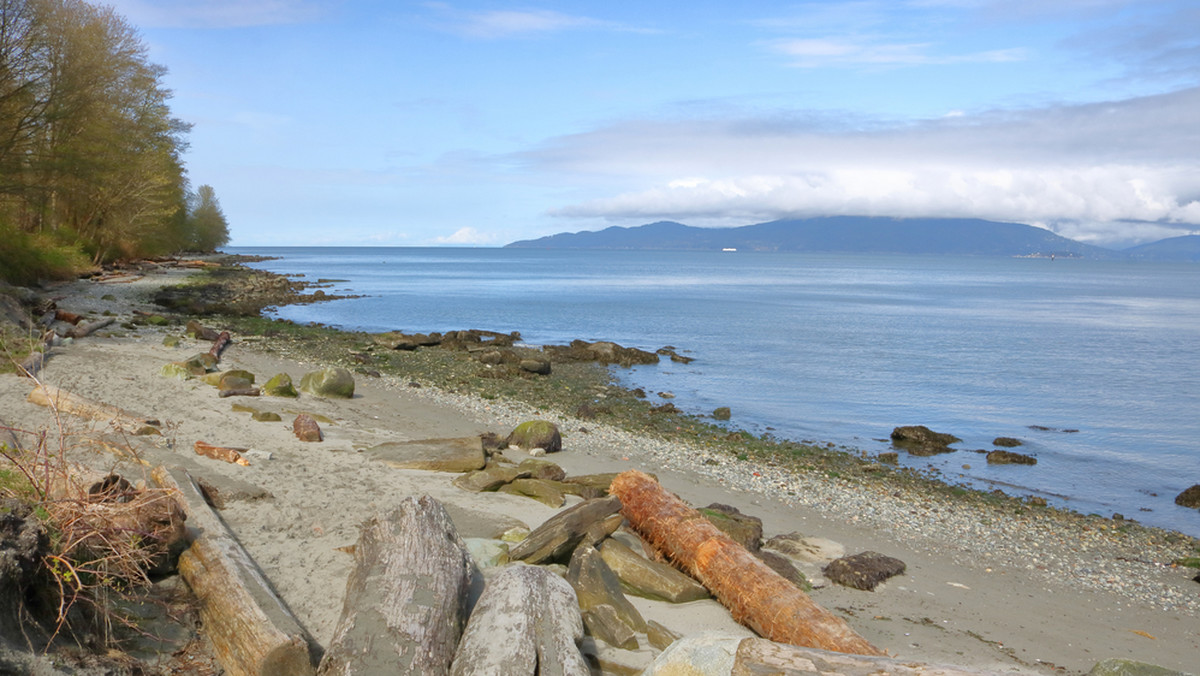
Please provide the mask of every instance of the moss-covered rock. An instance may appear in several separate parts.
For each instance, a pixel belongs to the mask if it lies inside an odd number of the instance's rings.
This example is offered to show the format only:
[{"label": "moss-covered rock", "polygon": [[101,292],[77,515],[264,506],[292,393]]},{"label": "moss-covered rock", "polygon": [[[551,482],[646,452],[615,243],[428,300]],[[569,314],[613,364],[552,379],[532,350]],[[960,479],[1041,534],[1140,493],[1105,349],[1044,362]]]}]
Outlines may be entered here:
[{"label": "moss-covered rock", "polygon": [[289,374],[285,373],[280,373],[269,379],[262,388],[263,395],[271,396],[293,398],[297,398],[299,394],[295,387]]},{"label": "moss-covered rock", "polygon": [[162,366],[159,373],[163,377],[181,380],[187,380],[196,377],[191,368],[181,362],[172,362]]},{"label": "moss-covered rock", "polygon": [[540,448],[549,453],[561,451],[562,445],[561,435],[556,425],[548,421],[542,420],[532,420],[520,424],[508,435],[507,442],[509,446],[514,446],[527,451],[536,448]]},{"label": "moss-covered rock", "polygon": [[352,398],[354,394],[355,384],[353,376],[347,369],[339,367],[327,367],[320,370],[307,373],[301,378],[300,390],[311,395],[326,398]]}]

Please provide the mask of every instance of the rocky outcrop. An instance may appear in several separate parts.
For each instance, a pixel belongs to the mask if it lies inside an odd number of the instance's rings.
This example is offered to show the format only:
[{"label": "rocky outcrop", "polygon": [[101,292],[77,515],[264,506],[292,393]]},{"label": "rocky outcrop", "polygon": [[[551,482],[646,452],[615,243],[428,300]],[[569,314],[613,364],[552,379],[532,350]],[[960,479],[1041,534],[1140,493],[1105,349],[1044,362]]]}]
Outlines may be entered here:
[{"label": "rocky outcrop", "polygon": [[1196,508],[1200,509],[1200,484],[1196,484],[1181,492],[1175,499],[1175,504],[1185,507],[1192,508]]},{"label": "rocky outcrop", "polygon": [[635,348],[625,347],[609,341],[590,342],[582,340],[575,340],[566,346],[547,345],[542,349],[554,359],[561,361],[587,361],[605,364],[614,364],[627,367],[637,364],[655,364],[659,362],[659,355],[654,353]]},{"label": "rocky outcrop", "polygon": [[958,437],[945,433],[934,432],[927,427],[918,425],[919,426],[902,426],[894,428],[891,434],[893,446],[906,451],[913,455],[924,456],[953,452],[949,445],[962,441]]},{"label": "rocky outcrop", "polygon": [[1022,446],[1023,442],[1018,439],[1010,437],[998,437],[993,440],[993,445],[1002,448],[1009,448]]},{"label": "rocky outcrop", "polygon": [[988,464],[1012,464],[1033,465],[1037,465],[1037,459],[1031,456],[1014,452],[1002,450],[994,450],[987,453],[986,458]]}]

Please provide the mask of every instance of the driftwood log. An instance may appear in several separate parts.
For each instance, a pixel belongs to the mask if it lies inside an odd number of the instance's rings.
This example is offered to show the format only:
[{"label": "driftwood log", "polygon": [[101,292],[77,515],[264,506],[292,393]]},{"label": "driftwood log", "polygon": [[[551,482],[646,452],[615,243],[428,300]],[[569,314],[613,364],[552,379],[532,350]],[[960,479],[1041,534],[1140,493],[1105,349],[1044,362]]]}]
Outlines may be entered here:
[{"label": "driftwood log", "polygon": [[219,360],[222,352],[232,340],[231,335],[228,331],[222,331],[216,339],[210,349],[209,354],[216,359]]},{"label": "driftwood log", "polygon": [[67,337],[76,338],[86,337],[95,331],[108,326],[115,322],[115,318],[110,317],[90,322],[83,322],[79,323],[72,329],[68,333]]},{"label": "driftwood log", "polygon": [[26,398],[29,402],[80,417],[112,424],[116,427],[130,431],[136,431],[148,425],[157,426],[159,422],[117,407],[97,402],[44,383],[38,383]]},{"label": "driftwood log", "polygon": [[734,619],[773,641],[852,654],[879,655],[885,654],[860,636],[844,621],[812,601],[810,597],[718,529],[700,513],[663,488],[651,477],[634,469],[616,476],[609,490],[621,500],[622,512],[632,527],[656,549],[703,584],[731,613]]},{"label": "driftwood log", "polygon": [[355,564],[347,581],[342,613],[319,669],[320,676],[360,676],[368,674],[448,674],[466,621],[466,608],[474,563],[444,507],[430,496],[418,498],[406,498],[393,511],[375,516],[364,525],[354,551]]},{"label": "driftwood log", "polygon": [[746,638],[738,646],[731,676],[878,676],[884,674],[892,676],[983,676],[987,673],[951,666],[929,665],[880,657],[852,655],[780,644],[758,638]]},{"label": "driftwood log", "polygon": [[534,676],[540,674],[552,674],[568,676],[586,676],[590,672],[577,644],[583,634],[583,625],[575,593],[567,582],[545,568],[517,563],[505,567],[490,578],[472,613],[451,669],[452,676],[471,676],[482,674],[501,676]]},{"label": "driftwood log", "polygon": [[242,451],[247,450],[238,448],[218,446],[201,441],[195,441],[193,447],[196,454],[223,461],[248,467],[251,463],[242,456]]},{"label": "driftwood log", "polygon": [[152,472],[158,485],[177,494],[186,514],[191,546],[179,556],[179,572],[198,600],[200,618],[218,661],[230,676],[303,676],[314,674],[311,638],[271,588],[264,575],[219,517],[207,504],[193,478],[184,470],[159,467]]}]

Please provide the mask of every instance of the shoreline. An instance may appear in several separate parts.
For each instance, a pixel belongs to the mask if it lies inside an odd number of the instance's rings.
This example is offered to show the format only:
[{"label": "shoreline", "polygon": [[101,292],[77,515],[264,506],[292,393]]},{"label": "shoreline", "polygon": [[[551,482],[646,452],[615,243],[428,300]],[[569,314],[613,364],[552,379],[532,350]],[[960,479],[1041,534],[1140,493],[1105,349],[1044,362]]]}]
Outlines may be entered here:
[{"label": "shoreline", "polygon": [[[555,422],[563,432],[564,451],[552,457],[574,474],[635,468],[656,473],[667,487],[695,505],[725,501],[763,519],[767,535],[798,531],[844,543],[848,554],[870,548],[906,560],[910,572],[872,593],[827,586],[814,591],[814,600],[849,617],[859,631],[902,658],[1033,673],[1082,673],[1104,657],[1131,657],[1177,669],[1189,668],[1200,643],[1200,637],[1187,619],[1200,617],[1200,587],[1169,561],[1194,554],[1197,541],[1183,534],[1025,504],[1019,500],[957,491],[952,486],[852,458],[808,452],[790,460],[768,453],[767,445],[795,453],[805,446],[774,443],[735,433],[721,440],[701,421],[638,412],[586,419],[503,395],[505,381],[493,378],[480,393],[460,382],[478,375],[478,363],[452,363],[451,355],[426,355],[428,369],[448,373],[446,388],[427,381],[413,388],[415,366],[393,373],[388,369],[416,353],[398,355],[363,349],[361,334],[343,334],[320,346],[311,335],[325,331],[252,320],[242,320],[276,334],[259,337],[237,332],[229,364],[312,366],[343,360],[348,367],[380,371],[380,377],[355,375],[380,401],[363,397],[369,412],[340,410],[343,417],[358,416],[361,429],[333,428],[332,445],[343,444],[343,459],[358,462],[356,435],[387,436],[362,415],[397,416],[413,428],[502,431],[534,416]],[[138,336],[88,338],[47,362],[48,377],[111,354],[162,356],[161,336],[181,330],[176,326],[137,328]],[[232,506],[227,518],[270,542],[300,535],[293,523],[317,519],[298,503],[265,510],[246,501]],[[581,366],[573,381],[540,393],[571,402],[566,389],[583,382],[589,396],[616,408],[638,400],[607,383]],[[297,561],[248,537],[246,545],[272,579],[296,576]],[[134,398],[139,394],[119,382],[78,384],[99,399]],[[365,514],[360,507],[316,538],[345,540]],[[311,606],[302,583],[288,581],[281,590],[294,609]],[[328,630],[328,602],[308,616],[315,637]],[[403,403],[457,419],[436,421],[405,414],[397,402]],[[236,436],[257,423],[236,421],[226,433]],[[335,576],[344,563],[323,555]],[[78,304],[79,311],[95,311],[103,304]],[[317,477],[301,476],[306,486],[319,486]],[[237,470],[218,466],[209,469],[226,475]],[[156,386],[170,391],[171,382],[160,378]],[[61,301],[64,308],[79,300],[69,296]],[[199,396],[194,386],[180,395]],[[363,353],[370,363],[356,363]]]}]

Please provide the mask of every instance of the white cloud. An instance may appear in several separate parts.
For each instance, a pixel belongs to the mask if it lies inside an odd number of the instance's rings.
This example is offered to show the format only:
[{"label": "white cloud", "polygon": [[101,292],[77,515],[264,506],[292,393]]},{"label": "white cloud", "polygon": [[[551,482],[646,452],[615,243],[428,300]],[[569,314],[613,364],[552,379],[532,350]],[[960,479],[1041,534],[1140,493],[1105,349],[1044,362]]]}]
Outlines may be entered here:
[{"label": "white cloud", "polygon": [[956,54],[935,54],[938,45],[926,42],[902,43],[866,38],[846,39],[823,38],[819,39],[792,39],[778,40],[768,43],[770,50],[791,58],[791,65],[804,68],[816,68],[842,66],[897,66],[940,65],[962,63],[993,63],[1019,61],[1027,57],[1025,49],[1013,48]]},{"label": "white cloud", "polygon": [[340,4],[341,0],[109,0],[106,4],[138,26],[145,28],[235,28],[265,25],[278,25],[308,22],[320,17],[332,6]]},{"label": "white cloud", "polygon": [[779,218],[841,214],[922,217],[969,217],[1046,224],[1095,241],[1118,238],[1121,233],[1185,230],[1200,222],[1200,158],[1192,150],[1200,145],[1199,88],[1127,101],[948,117],[866,131],[834,130],[783,117],[712,120],[633,121],[554,141],[527,158],[546,171],[620,186],[604,196],[563,205],[548,212],[559,217],[627,222],[670,219],[700,224],[736,225]]},{"label": "white cloud", "polygon": [[600,30],[649,33],[654,31],[630,26],[616,22],[585,16],[567,14],[552,10],[519,10],[459,11],[444,3],[427,3],[427,7],[438,12],[445,28],[450,31],[467,37],[481,39],[497,39],[526,37],[577,30]]},{"label": "white cloud", "polygon": [[455,245],[477,245],[492,244],[497,240],[497,236],[493,233],[483,233],[472,227],[463,227],[452,234],[448,236],[434,238],[434,242],[438,244]]}]

